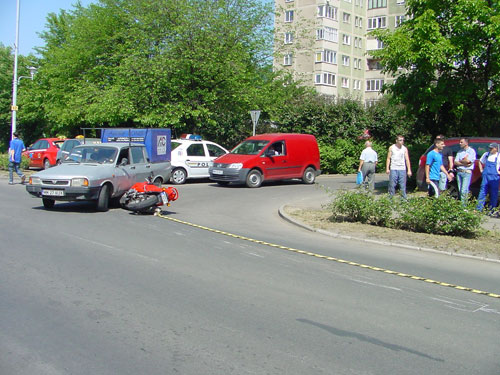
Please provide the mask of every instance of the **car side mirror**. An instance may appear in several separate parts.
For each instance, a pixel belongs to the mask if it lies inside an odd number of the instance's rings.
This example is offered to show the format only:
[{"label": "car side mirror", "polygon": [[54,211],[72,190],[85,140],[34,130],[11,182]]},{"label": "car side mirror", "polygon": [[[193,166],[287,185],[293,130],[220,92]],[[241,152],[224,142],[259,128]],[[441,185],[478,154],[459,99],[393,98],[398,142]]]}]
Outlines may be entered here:
[{"label": "car side mirror", "polygon": [[128,164],[128,160],[127,158],[123,158],[120,163],[119,165],[122,166],[124,166]]}]

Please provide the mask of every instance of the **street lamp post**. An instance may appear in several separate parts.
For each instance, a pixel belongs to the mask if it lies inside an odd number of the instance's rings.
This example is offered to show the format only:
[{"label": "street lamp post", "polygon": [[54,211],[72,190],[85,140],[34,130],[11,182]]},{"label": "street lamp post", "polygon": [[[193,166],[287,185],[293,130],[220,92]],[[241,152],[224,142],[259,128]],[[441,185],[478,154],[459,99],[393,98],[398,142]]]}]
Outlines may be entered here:
[{"label": "street lamp post", "polygon": [[11,109],[12,113],[11,139],[13,139],[13,135],[16,131],[16,120],[18,107],[17,104],[17,89],[19,82],[22,78],[30,78],[32,81],[37,70],[38,69],[32,66],[28,68],[30,72],[30,76],[17,76],[18,66],[18,56],[19,34],[19,24],[20,4],[20,0],[17,0],[16,19],[16,33],[14,49],[14,67],[13,80],[12,103]]},{"label": "street lamp post", "polygon": [[19,22],[20,4],[20,0],[17,0],[16,15],[16,29],[14,49],[14,66],[13,81],[12,104],[11,108],[12,114],[11,137],[13,140],[13,135],[16,131],[16,115],[18,107],[17,106],[17,92],[18,80],[17,76],[18,60],[18,55],[19,33]]}]

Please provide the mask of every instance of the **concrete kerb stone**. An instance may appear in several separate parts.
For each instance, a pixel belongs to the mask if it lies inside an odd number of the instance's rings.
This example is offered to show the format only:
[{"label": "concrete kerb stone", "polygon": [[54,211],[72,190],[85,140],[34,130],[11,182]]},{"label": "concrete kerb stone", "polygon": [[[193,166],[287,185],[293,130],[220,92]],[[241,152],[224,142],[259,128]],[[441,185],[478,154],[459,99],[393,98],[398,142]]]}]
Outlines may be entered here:
[{"label": "concrete kerb stone", "polygon": [[305,224],[300,221],[293,218],[285,212],[285,207],[293,207],[286,204],[280,207],[278,211],[279,216],[292,224],[307,230],[313,232],[331,237],[349,240],[353,240],[367,243],[371,243],[379,245],[404,248],[406,249],[419,251],[440,254],[465,258],[485,261],[497,263],[500,263],[500,260],[485,257],[463,254],[423,247],[409,245],[392,242],[369,239],[346,235],[321,229],[315,228]]}]

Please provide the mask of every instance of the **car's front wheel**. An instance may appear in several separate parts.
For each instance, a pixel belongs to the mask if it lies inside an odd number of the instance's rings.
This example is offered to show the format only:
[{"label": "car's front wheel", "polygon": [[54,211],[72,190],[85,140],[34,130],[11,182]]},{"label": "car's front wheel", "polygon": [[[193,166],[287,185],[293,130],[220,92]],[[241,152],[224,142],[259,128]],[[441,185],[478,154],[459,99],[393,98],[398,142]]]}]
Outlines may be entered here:
[{"label": "car's front wheel", "polygon": [[251,188],[256,188],[260,187],[263,181],[263,179],[262,175],[258,170],[254,169],[249,172],[246,179],[246,185]]},{"label": "car's front wheel", "polygon": [[55,200],[46,198],[42,198],[42,201],[44,208],[48,209],[52,209],[53,208],[55,204]]},{"label": "car's front wheel", "polygon": [[97,203],[97,211],[104,212],[108,211],[109,206],[110,190],[109,186],[110,185],[107,184],[103,185],[100,191]]},{"label": "car's front wheel", "polygon": [[171,181],[175,184],[183,184],[186,182],[187,176],[187,171],[182,168],[177,168],[172,171]]}]

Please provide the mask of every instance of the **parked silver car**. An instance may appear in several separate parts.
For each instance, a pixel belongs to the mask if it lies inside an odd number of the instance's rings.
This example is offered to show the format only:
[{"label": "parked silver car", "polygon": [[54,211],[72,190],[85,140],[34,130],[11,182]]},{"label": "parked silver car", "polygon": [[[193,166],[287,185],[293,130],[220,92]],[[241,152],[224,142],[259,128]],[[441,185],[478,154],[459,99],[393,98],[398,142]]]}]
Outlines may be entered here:
[{"label": "parked silver car", "polygon": [[110,198],[120,198],[131,186],[137,182],[143,181],[153,173],[155,184],[161,184],[169,180],[171,175],[171,163],[167,161],[153,163],[149,160],[146,148],[143,144],[125,143],[104,143],[100,144],[86,144],[75,147],[60,165],[37,173],[31,176],[26,189],[31,195],[41,198],[45,208],[49,209],[53,207],[56,201],[96,201],[98,211],[107,211]]}]

